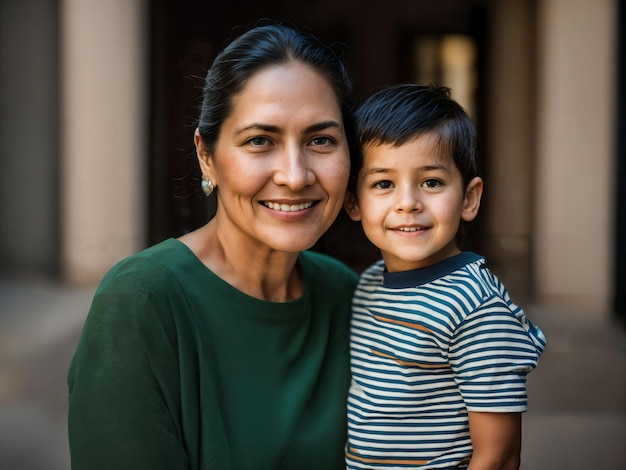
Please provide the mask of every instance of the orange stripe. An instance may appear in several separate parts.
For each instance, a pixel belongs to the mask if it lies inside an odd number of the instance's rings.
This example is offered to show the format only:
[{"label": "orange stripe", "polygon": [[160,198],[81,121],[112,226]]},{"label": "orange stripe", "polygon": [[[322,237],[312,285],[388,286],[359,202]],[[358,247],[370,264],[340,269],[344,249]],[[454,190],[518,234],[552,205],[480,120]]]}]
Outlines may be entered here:
[{"label": "orange stripe", "polygon": [[377,356],[386,358],[391,359],[403,366],[416,367],[424,369],[444,369],[449,368],[449,364],[430,364],[415,362],[406,361],[399,359],[394,356],[372,349],[370,349],[373,354]]},{"label": "orange stripe", "polygon": [[412,329],[420,330],[426,332],[431,333],[431,330],[421,325],[404,321],[373,315],[374,318],[380,322],[396,324]]},{"label": "orange stripe", "polygon": [[394,465],[424,465],[428,463],[428,460],[406,459],[377,459],[361,457],[357,455],[357,452],[354,448],[350,447],[347,453],[348,457],[355,460],[365,463],[369,463]]}]

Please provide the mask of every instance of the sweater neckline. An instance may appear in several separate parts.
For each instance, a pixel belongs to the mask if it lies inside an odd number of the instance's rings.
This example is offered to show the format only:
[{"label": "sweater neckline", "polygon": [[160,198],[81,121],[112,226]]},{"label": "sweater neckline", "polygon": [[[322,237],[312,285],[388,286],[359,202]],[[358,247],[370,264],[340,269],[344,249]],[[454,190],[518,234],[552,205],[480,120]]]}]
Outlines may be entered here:
[{"label": "sweater neckline", "polygon": [[226,295],[231,295],[233,299],[238,298],[239,303],[243,301],[248,304],[260,307],[270,305],[277,309],[287,308],[291,309],[295,305],[306,303],[309,293],[309,286],[308,273],[302,262],[302,253],[299,254],[296,264],[300,272],[303,284],[303,290],[301,296],[295,299],[284,302],[277,302],[260,299],[249,295],[234,286],[216,274],[201,261],[186,244],[175,238],[168,239],[180,248],[197,268],[201,272],[210,279],[214,287],[218,287]]}]

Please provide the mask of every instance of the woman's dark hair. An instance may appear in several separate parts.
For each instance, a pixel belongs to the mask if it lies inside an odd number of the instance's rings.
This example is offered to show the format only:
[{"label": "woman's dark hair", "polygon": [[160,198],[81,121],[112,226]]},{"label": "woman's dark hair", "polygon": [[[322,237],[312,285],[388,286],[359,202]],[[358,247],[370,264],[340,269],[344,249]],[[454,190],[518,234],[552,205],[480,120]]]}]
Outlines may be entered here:
[{"label": "woman's dark hair", "polygon": [[[450,89],[432,84],[428,85],[404,84],[385,88],[369,97],[356,112],[357,132],[361,146],[390,144],[394,146],[399,146],[426,133],[434,133],[438,139],[438,147],[444,155],[450,156],[461,173],[465,187],[478,173],[477,150],[477,135],[473,122],[464,110],[450,95]],[[359,157],[358,163],[351,167],[351,190],[353,190],[362,161]]]},{"label": "woman's dark hair", "polygon": [[353,114],[354,105],[352,84],[342,62],[332,48],[324,44],[313,34],[297,30],[291,26],[280,24],[273,24],[256,27],[246,32],[231,42],[223,51],[218,54],[207,74],[204,87],[203,98],[198,124],[198,130],[204,146],[210,153],[214,152],[222,124],[229,115],[233,96],[242,90],[249,79],[256,73],[269,66],[283,64],[296,60],[308,65],[319,72],[326,78],[336,94],[340,107],[351,160],[356,157],[358,151]]}]

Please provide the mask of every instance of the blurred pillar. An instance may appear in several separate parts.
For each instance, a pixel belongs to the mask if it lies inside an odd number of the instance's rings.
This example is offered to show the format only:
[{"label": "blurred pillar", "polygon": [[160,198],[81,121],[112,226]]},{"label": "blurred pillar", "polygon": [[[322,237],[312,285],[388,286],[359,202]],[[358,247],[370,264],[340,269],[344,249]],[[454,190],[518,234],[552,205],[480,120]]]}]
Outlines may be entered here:
[{"label": "blurred pillar", "polygon": [[507,286],[514,299],[520,301],[531,295],[530,287],[532,178],[534,145],[533,140],[534,46],[534,14],[533,3],[526,0],[509,0],[505,2],[492,2],[490,9],[490,44],[488,62],[489,99],[487,113],[486,152],[489,160],[485,163],[486,181],[484,201],[485,219],[485,249],[490,265]]},{"label": "blurred pillar", "polygon": [[66,280],[75,284],[93,284],[117,261],[143,247],[145,243],[145,158],[145,140],[147,124],[146,101],[147,97],[146,8],[143,0],[61,0],[62,154],[62,260]]},{"label": "blurred pillar", "polygon": [[538,136],[537,164],[535,173],[536,195],[534,230],[535,291],[540,301],[563,303],[606,311],[611,295],[612,222],[614,187],[613,175],[614,127],[616,87],[616,0],[544,0],[538,3],[538,48],[539,56],[537,128]]},{"label": "blurred pillar", "polygon": [[58,110],[57,53],[57,0],[1,0],[0,6],[0,270],[32,274],[55,274],[58,267],[57,251],[58,241],[58,228],[57,194],[58,140],[57,114]]}]

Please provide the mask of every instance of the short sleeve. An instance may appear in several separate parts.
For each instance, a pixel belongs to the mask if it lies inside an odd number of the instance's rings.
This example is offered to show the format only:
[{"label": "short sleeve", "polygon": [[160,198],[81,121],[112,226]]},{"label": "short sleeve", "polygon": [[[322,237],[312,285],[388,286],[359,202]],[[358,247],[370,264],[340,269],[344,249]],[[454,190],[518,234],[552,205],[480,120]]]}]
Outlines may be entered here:
[{"label": "short sleeve", "polygon": [[541,350],[531,336],[536,333],[530,331],[531,323],[519,320],[524,314],[514,314],[503,300],[497,297],[493,297],[466,316],[456,330],[449,347],[449,358],[455,377],[468,410],[482,412],[519,412],[527,409],[526,375],[536,367]]}]

